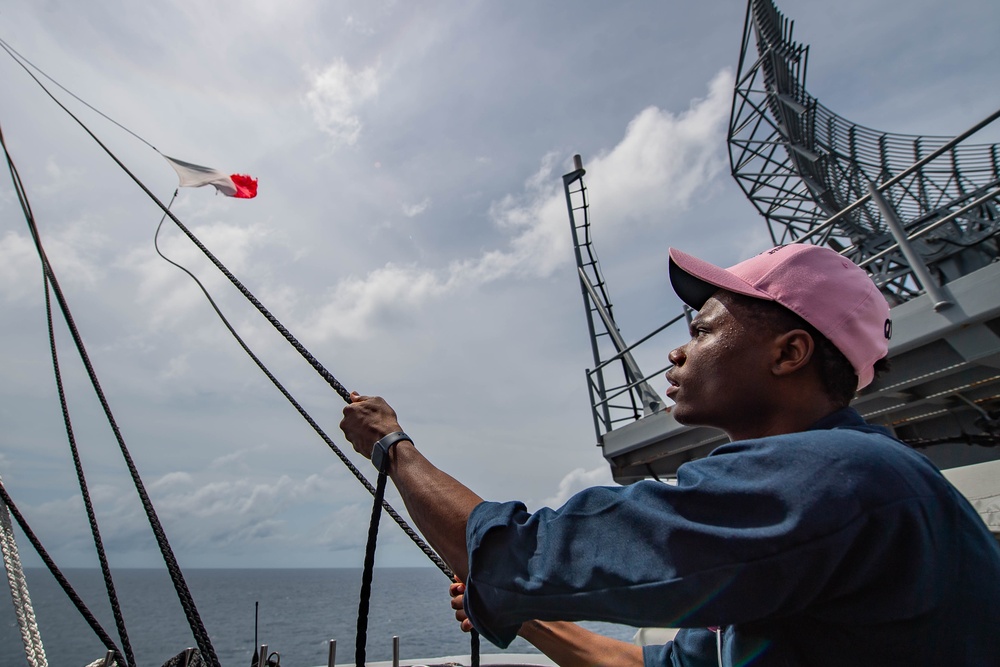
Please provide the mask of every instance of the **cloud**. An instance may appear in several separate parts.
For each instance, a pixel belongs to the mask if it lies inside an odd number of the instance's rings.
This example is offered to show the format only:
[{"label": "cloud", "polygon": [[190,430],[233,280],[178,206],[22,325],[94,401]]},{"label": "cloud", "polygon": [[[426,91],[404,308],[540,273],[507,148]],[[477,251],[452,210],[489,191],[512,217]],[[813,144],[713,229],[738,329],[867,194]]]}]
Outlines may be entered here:
[{"label": "cloud", "polygon": [[322,71],[311,75],[311,88],[305,97],[305,103],[312,113],[317,126],[338,144],[353,145],[357,142],[363,126],[359,113],[363,104],[378,95],[380,84],[377,66],[372,66],[359,70],[354,70],[342,59],[337,59]]},{"label": "cloud", "polygon": [[[202,302],[205,297],[189,277],[176,267],[156,256],[151,256],[151,249],[146,245],[131,251],[120,261],[120,265],[135,276],[139,301],[150,308],[148,323],[157,327],[170,322],[182,322],[200,312],[194,305]],[[254,253],[261,248],[266,248],[271,240],[269,228],[261,224],[246,224],[215,223],[191,228],[192,233],[211,249],[221,262],[236,275],[246,272],[251,266]],[[172,261],[194,272],[211,293],[219,292],[218,286],[226,283],[225,277],[214,271],[202,272],[197,269],[205,263],[202,252],[185,237],[175,230],[169,228],[159,236],[160,250]],[[182,365],[171,371],[181,375],[185,370]],[[252,266],[258,273],[261,269],[257,266]]]},{"label": "cloud", "polygon": [[398,317],[405,312],[411,312],[429,299],[438,297],[454,288],[455,270],[441,277],[429,271],[410,266],[389,264],[372,272],[363,279],[355,277],[345,279],[335,288],[325,304],[320,307],[305,326],[319,340],[333,336],[348,339],[363,338],[374,325]]},{"label": "cloud", "polygon": [[[180,549],[215,549],[238,545],[271,543],[275,540],[287,540],[293,543],[313,543],[316,539],[315,534],[298,534],[303,529],[295,524],[296,508],[316,502],[327,502],[338,495],[336,485],[330,481],[331,471],[298,476],[282,475],[274,479],[250,479],[243,477],[227,480],[205,481],[206,475],[181,471],[166,473],[148,485],[151,499],[171,541]],[[150,545],[149,526],[136,501],[135,495],[108,486],[96,485],[92,491],[105,541],[125,551],[140,550]],[[78,520],[80,500],[77,495],[64,500],[48,502],[35,510],[49,521],[58,521],[63,543],[80,542],[87,533],[85,522],[76,520],[69,524],[68,515]]]},{"label": "cloud", "polygon": [[[414,310],[429,299],[438,298],[457,289],[473,289],[479,285],[511,277],[544,278],[569,261],[572,256],[565,244],[566,207],[561,181],[555,171],[560,164],[555,153],[545,155],[537,172],[527,179],[521,193],[504,197],[491,205],[490,216],[496,226],[512,234],[506,249],[489,250],[474,258],[457,260],[440,270],[389,263],[363,277],[350,277],[339,284],[306,325],[319,340],[331,337],[361,338],[405,309]],[[696,195],[725,169],[724,134],[729,111],[732,73],[723,69],[711,80],[707,97],[694,101],[687,112],[676,114],[654,107],[646,108],[630,122],[621,141],[613,149],[596,157],[587,166],[589,187],[601,190],[602,209],[614,211],[614,222],[655,221],[660,224],[690,207]]]},{"label": "cloud", "polygon": [[[37,254],[33,245],[27,237],[13,232],[7,232],[0,240],[0,292],[6,301],[17,301],[28,297],[37,298],[41,277],[41,271]],[[22,279],[34,271],[38,276],[38,281],[34,282]]]},{"label": "cloud", "polygon": [[[62,229],[47,234],[44,239],[45,252],[52,265],[57,268],[56,275],[60,280],[71,279],[75,286],[93,287],[104,273],[104,269],[96,257],[101,249],[107,246],[108,239],[90,221],[82,220],[73,223]],[[30,294],[37,297],[42,285],[41,267],[36,249],[28,235],[8,231],[0,240],[0,295],[10,301],[18,301]],[[24,276],[38,275],[37,281],[25,280]]]},{"label": "cloud", "polygon": [[561,507],[573,495],[586,488],[602,485],[610,485],[614,484],[609,467],[604,465],[589,471],[579,468],[575,469],[569,473],[560,481],[556,495],[542,500],[541,505],[547,507]]},{"label": "cloud", "polygon": [[150,485],[150,490],[175,488],[179,486],[190,486],[193,482],[193,478],[189,473],[183,472],[173,472],[163,476]]},{"label": "cloud", "polygon": [[428,209],[431,203],[430,197],[426,197],[418,203],[412,204],[404,204],[402,208],[403,215],[409,218],[415,217],[421,214]]},{"label": "cloud", "polygon": [[[367,534],[365,528],[370,520],[372,509],[370,504],[357,503],[341,506],[327,516],[320,523],[315,536],[316,543],[325,546],[331,551],[349,551],[363,548],[367,540]],[[382,547],[387,537],[391,539],[399,531],[387,530],[380,531],[379,539]],[[387,515],[384,520],[389,521]]]},{"label": "cloud", "polygon": [[349,15],[344,22],[344,26],[348,29],[360,35],[369,36],[375,34],[375,30],[368,22],[353,15]]}]

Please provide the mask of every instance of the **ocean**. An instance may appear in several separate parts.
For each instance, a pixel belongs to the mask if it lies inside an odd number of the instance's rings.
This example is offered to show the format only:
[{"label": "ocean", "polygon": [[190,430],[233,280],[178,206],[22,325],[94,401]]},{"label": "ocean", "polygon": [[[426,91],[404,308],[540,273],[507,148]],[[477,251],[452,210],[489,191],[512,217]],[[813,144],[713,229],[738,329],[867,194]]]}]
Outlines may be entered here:
[{"label": "ocean", "polygon": [[[337,664],[354,664],[361,569],[190,569],[183,574],[223,667],[249,667],[255,644],[255,602],[259,602],[257,641],[280,653],[282,667],[326,667],[329,639],[337,640]],[[450,608],[447,578],[435,568],[379,568],[374,573],[368,628],[367,661],[384,661],[392,658],[392,636],[399,636],[401,658],[407,660],[469,654],[469,635],[461,632]],[[158,667],[188,646],[195,645],[167,572],[161,569],[125,569],[114,572],[115,584],[138,667]],[[25,573],[50,667],[80,667],[104,656],[106,650],[47,570],[31,568]],[[76,569],[63,572],[107,632],[120,644],[99,569]],[[27,664],[12,604],[0,601],[0,667],[23,667]],[[586,627],[623,640],[631,639],[635,628],[595,623]],[[538,653],[530,644],[519,639],[507,650],[519,653]],[[500,653],[499,649],[483,640],[482,653]]]}]

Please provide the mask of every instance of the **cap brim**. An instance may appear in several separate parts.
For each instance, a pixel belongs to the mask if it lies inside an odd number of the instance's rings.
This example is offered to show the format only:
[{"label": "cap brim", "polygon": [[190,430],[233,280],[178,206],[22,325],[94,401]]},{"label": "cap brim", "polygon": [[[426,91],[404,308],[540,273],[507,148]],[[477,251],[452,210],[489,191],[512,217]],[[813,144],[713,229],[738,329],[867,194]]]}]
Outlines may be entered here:
[{"label": "cap brim", "polygon": [[708,299],[721,289],[765,300],[774,300],[771,296],[755,288],[745,281],[727,270],[673,248],[669,248],[669,275],[672,287],[680,298],[693,309],[700,310]]}]

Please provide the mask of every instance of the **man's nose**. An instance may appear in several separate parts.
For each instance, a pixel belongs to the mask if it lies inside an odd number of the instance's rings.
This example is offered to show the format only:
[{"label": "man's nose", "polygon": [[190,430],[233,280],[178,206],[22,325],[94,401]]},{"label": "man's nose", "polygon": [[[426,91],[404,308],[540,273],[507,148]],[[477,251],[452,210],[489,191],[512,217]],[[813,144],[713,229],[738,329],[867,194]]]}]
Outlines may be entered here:
[{"label": "man's nose", "polygon": [[682,347],[679,347],[672,350],[668,355],[668,359],[673,365],[678,366],[682,366],[686,358]]}]

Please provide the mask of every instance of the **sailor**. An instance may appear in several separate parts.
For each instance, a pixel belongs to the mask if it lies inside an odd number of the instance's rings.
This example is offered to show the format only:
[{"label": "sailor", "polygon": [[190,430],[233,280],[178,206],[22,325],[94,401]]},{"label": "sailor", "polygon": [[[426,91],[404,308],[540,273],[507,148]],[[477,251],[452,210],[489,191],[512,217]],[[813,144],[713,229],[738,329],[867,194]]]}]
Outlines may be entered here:
[{"label": "sailor", "polygon": [[[457,616],[501,648],[521,633],[562,665],[798,665],[1000,665],[1000,548],[970,505],[926,458],[863,419],[848,405],[857,391],[872,382],[887,352],[891,325],[887,303],[864,271],[829,248],[794,244],[775,248],[725,270],[671,248],[668,273],[675,292],[698,313],[690,325],[690,341],[670,352],[669,396],[677,422],[720,428],[732,441],[677,469],[676,486],[648,480],[625,487],[594,487],[575,495],[562,507],[529,513],[521,502],[487,502],[425,458],[401,428],[395,412],[382,398],[353,395],[340,428],[358,452],[385,465],[418,528],[465,584],[452,592],[463,605]],[[640,648],[597,636],[569,622],[582,620],[681,628],[671,643]]]}]

